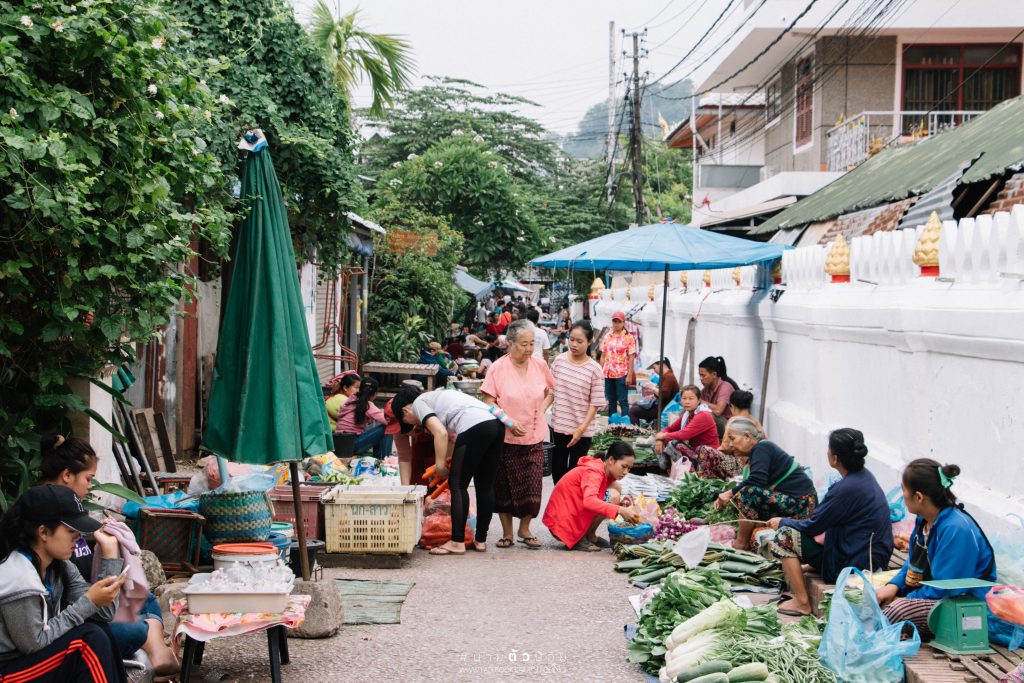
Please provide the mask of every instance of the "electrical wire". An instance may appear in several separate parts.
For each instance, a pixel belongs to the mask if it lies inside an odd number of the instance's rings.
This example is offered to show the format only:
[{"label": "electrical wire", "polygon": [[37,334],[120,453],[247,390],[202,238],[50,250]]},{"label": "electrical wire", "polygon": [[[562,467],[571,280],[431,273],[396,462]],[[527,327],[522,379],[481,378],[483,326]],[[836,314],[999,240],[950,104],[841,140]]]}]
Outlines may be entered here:
[{"label": "electrical wire", "polygon": [[[659,83],[676,69],[692,55],[694,51],[698,48],[709,35],[718,26],[720,21],[724,18],[727,12],[735,6],[736,0],[729,0],[729,2],[720,14],[716,18],[702,36],[695,41],[694,45],[676,64],[669,68],[666,72],[650,83],[648,87],[652,87]],[[767,0],[761,0],[761,4],[758,7],[759,10]]]}]

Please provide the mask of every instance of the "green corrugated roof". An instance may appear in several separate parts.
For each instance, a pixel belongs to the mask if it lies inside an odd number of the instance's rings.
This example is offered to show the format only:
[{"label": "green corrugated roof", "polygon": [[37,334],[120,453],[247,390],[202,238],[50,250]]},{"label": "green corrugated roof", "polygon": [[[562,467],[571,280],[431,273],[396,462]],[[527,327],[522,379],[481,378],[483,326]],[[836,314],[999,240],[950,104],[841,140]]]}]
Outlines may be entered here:
[{"label": "green corrugated roof", "polygon": [[797,202],[752,230],[753,234],[771,232],[783,227],[790,228],[889,203],[925,193],[947,180],[963,165],[976,157],[981,156],[962,176],[957,185],[981,181],[1024,167],[1024,97],[1018,97],[1002,103],[990,111],[956,128],[914,144],[905,145],[881,152],[817,192]]}]

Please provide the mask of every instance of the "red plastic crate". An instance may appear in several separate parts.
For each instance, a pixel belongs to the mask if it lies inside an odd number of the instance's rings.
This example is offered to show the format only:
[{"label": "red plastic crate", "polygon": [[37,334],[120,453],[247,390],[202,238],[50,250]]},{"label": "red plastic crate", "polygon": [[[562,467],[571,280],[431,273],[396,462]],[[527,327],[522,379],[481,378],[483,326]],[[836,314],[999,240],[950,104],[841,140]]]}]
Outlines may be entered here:
[{"label": "red plastic crate", "polygon": [[[324,540],[324,510],[320,500],[321,493],[326,490],[324,486],[300,485],[300,497],[302,510],[303,524],[307,538]],[[292,485],[288,484],[273,487],[270,492],[270,497],[274,504],[273,521],[295,523],[295,509],[293,497]]]}]

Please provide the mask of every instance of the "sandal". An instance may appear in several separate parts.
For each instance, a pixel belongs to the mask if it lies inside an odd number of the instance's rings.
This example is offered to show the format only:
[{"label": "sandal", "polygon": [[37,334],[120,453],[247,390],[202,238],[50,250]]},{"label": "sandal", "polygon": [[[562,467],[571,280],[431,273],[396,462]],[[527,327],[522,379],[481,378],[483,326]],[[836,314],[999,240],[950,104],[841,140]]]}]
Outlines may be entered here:
[{"label": "sandal", "polygon": [[520,537],[519,542],[524,544],[530,549],[540,549],[541,545],[540,541],[534,536],[530,536],[528,537]]},{"label": "sandal", "polygon": [[467,545],[467,549],[471,549],[476,552],[487,553],[487,546],[486,542],[478,542],[474,541]]},{"label": "sandal", "polygon": [[514,542],[512,538],[508,537],[501,537],[496,543],[496,547],[501,548],[509,548],[513,546]]},{"label": "sandal", "polygon": [[592,543],[599,548],[603,549],[612,547],[609,541],[602,537],[598,536],[595,540],[590,543]]},{"label": "sandal", "polygon": [[585,552],[600,552],[601,548],[597,545],[584,538],[579,541],[571,550],[575,550]]},{"label": "sandal", "polygon": [[429,550],[429,554],[437,556],[458,555],[464,555],[465,551],[460,552],[451,550],[442,546],[437,546]]}]

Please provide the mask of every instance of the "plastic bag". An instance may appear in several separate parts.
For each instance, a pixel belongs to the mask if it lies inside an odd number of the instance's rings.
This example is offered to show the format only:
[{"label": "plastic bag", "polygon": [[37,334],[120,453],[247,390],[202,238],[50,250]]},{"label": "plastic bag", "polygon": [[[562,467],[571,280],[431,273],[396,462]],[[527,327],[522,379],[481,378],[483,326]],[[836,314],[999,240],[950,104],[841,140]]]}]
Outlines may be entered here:
[{"label": "plastic bag", "polygon": [[648,523],[655,527],[661,516],[661,511],[660,507],[655,499],[647,497],[641,493],[634,500],[632,507],[633,511],[637,514],[641,522]]},{"label": "plastic bag", "polygon": [[198,497],[190,497],[185,501],[186,494],[180,491],[176,491],[168,494],[151,496],[143,498],[146,504],[142,506],[132,501],[127,501],[122,508],[122,514],[129,519],[137,519],[140,515],[140,509],[145,508],[168,509],[183,509],[198,513],[199,505]]},{"label": "plastic bag", "polygon": [[992,537],[991,542],[995,555],[998,576],[998,580],[1003,583],[1024,587],[1024,522],[1019,515],[1012,514],[1007,516],[1015,519],[1019,526],[1008,532],[999,532]]},{"label": "plastic bag", "polygon": [[688,569],[696,568],[702,562],[711,540],[710,528],[705,525],[695,530],[685,534],[678,540],[673,548],[673,552],[682,558]]},{"label": "plastic bag", "polygon": [[907,514],[907,510],[905,504],[901,487],[895,487],[886,495],[886,499],[889,506],[890,516],[890,521],[894,523],[904,520]]},{"label": "plastic bag", "polygon": [[1001,585],[992,588],[986,595],[986,601],[992,613],[1001,618],[1014,624],[1024,625],[1024,589],[1015,586]]},{"label": "plastic bag", "polygon": [[[889,623],[879,607],[874,589],[861,571],[848,566],[841,572],[835,587],[828,619],[818,651],[822,664],[836,673],[838,679],[847,683],[887,682],[900,683],[904,680],[903,656],[913,656],[920,648],[920,636],[911,622]],[[845,587],[852,572],[858,574],[863,582],[863,596],[860,604],[853,604],[845,598]],[[900,636],[907,624],[913,631],[912,638],[902,641]]]},{"label": "plastic bag", "polygon": [[[442,545],[451,540],[452,530],[452,522],[450,514],[438,513],[428,516],[423,523],[421,537],[419,541],[420,546],[428,549]],[[473,529],[467,521],[465,539],[468,541],[473,539]]]},{"label": "plastic bag", "polygon": [[654,528],[652,524],[648,523],[640,523],[635,525],[619,524],[608,524],[608,534],[610,543],[637,544],[642,543],[650,539],[654,536]]},{"label": "plastic bag", "polygon": [[680,481],[692,471],[692,462],[687,458],[679,458],[681,459],[672,461],[670,471],[669,477],[671,480],[676,482]]},{"label": "plastic bag", "polygon": [[679,401],[680,397],[678,393],[663,409],[661,417],[661,429],[664,430],[678,418],[683,410]]}]

